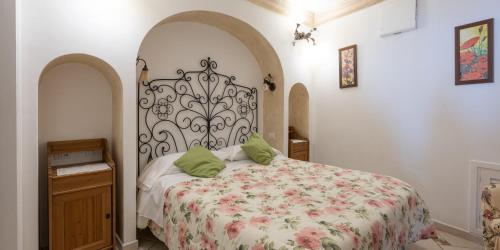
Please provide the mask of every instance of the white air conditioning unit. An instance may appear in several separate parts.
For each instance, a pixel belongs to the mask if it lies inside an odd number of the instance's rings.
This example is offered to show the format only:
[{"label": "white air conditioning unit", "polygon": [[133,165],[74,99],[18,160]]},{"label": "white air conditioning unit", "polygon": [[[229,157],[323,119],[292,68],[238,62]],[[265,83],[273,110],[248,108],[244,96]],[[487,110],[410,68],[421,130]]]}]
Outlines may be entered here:
[{"label": "white air conditioning unit", "polygon": [[381,22],[380,31],[380,35],[383,37],[401,33],[404,32],[417,29],[417,0],[385,0],[381,5],[380,18]]}]

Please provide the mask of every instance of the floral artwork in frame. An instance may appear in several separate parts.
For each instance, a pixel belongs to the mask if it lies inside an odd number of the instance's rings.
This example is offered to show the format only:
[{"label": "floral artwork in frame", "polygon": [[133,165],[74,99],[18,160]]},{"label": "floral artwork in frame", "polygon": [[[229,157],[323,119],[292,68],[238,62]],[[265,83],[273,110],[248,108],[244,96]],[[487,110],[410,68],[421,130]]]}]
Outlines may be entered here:
[{"label": "floral artwork in frame", "polygon": [[357,45],[353,45],[351,46],[339,49],[339,82],[340,88],[345,88],[356,87],[358,86],[357,77]]},{"label": "floral artwork in frame", "polygon": [[494,61],[493,56],[493,19],[490,19],[461,26],[455,28],[455,80],[457,85],[480,83],[488,83],[493,82],[493,65]]}]

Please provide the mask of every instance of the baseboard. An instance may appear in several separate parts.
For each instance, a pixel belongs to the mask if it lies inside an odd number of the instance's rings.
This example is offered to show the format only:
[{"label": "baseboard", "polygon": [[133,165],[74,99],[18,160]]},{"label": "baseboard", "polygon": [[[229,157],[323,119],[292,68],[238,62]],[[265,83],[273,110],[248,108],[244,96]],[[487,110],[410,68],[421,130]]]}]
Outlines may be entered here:
[{"label": "baseboard", "polygon": [[117,243],[115,247],[116,250],[137,250],[139,245],[137,240],[132,241],[125,243],[124,244],[120,237],[116,234],[115,235],[116,243]]},{"label": "baseboard", "polygon": [[434,225],[435,223],[437,229],[441,231],[445,232],[458,237],[474,242],[478,244],[483,245],[483,241],[482,237],[475,234],[469,232],[465,230],[434,219]]}]

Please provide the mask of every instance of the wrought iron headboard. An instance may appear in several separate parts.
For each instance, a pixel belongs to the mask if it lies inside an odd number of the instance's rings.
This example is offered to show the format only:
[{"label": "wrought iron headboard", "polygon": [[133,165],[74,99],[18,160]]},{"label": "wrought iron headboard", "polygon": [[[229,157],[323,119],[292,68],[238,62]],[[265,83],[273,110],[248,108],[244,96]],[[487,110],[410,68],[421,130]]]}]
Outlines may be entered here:
[{"label": "wrought iron headboard", "polygon": [[202,69],[198,71],[185,71],[181,69],[177,70],[178,78],[166,79],[155,79],[138,83],[138,173],[150,161],[160,156],[176,152],[183,152],[196,145],[200,145],[212,150],[243,143],[249,138],[252,133],[257,132],[258,122],[258,96],[257,89],[235,84],[236,77],[217,73],[217,63],[209,57],[200,61]]}]

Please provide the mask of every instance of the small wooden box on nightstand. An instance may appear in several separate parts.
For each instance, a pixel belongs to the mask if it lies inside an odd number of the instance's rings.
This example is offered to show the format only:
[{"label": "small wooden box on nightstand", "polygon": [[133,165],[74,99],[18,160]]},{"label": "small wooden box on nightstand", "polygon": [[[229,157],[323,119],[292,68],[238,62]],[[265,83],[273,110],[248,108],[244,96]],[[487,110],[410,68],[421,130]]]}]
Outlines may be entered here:
[{"label": "small wooden box on nightstand", "polygon": [[54,250],[79,249],[112,249],[114,245],[115,219],[115,164],[108,151],[106,138],[86,140],[51,142],[47,143],[48,161],[48,195],[49,217],[49,249]]},{"label": "small wooden box on nightstand", "polygon": [[301,137],[295,130],[293,127],[289,127],[289,133],[288,154],[289,158],[305,161],[309,161],[309,140],[306,138]]}]

